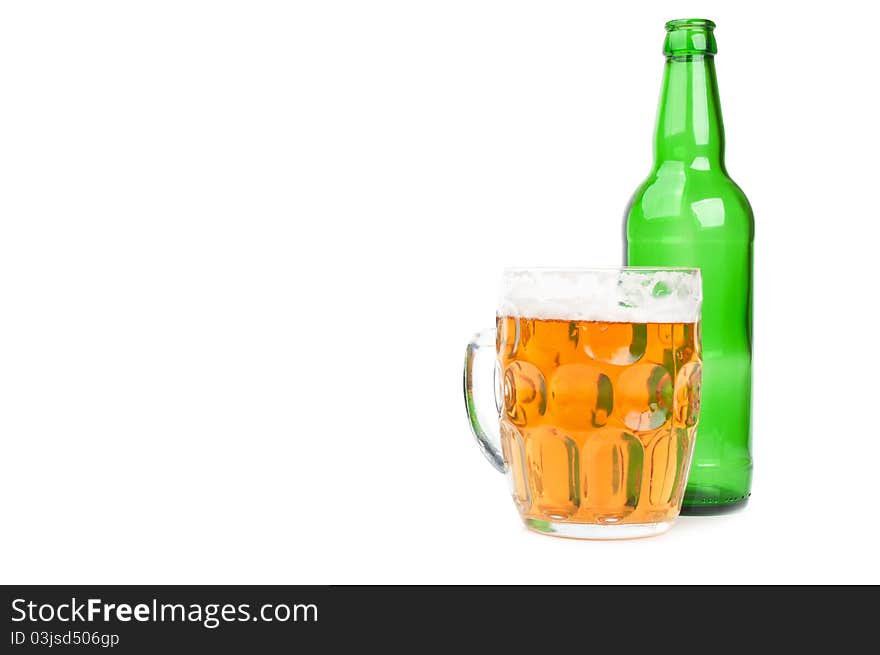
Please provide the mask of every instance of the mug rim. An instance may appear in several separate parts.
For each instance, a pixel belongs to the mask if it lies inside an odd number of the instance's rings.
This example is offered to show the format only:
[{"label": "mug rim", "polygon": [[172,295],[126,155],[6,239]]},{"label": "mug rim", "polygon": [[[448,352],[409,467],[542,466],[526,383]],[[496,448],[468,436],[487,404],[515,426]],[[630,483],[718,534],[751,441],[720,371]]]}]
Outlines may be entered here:
[{"label": "mug rim", "polygon": [[700,273],[701,267],[671,266],[611,266],[577,267],[535,266],[509,266],[502,269],[503,274],[518,273],[576,273],[609,272],[619,271],[622,272],[667,272]]},{"label": "mug rim", "polygon": [[501,275],[497,298],[496,315],[514,314],[525,317],[564,320],[619,322],[698,322],[702,313],[702,275],[699,268],[687,267],[624,267],[597,268],[507,268]]}]

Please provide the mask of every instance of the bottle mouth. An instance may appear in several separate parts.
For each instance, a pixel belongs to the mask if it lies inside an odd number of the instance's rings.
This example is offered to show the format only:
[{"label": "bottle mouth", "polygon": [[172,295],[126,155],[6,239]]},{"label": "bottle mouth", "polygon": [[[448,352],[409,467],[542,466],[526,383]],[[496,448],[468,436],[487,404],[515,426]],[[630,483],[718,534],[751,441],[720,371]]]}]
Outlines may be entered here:
[{"label": "bottle mouth", "polygon": [[713,55],[717,53],[717,46],[713,31],[716,26],[714,22],[707,19],[689,18],[687,19],[677,19],[668,21],[665,26],[667,33],[664,45],[664,55],[671,56]]},{"label": "bottle mouth", "polygon": [[669,32],[680,29],[695,28],[712,30],[717,26],[711,19],[689,18],[687,19],[676,19],[668,21],[665,25],[666,31]]}]

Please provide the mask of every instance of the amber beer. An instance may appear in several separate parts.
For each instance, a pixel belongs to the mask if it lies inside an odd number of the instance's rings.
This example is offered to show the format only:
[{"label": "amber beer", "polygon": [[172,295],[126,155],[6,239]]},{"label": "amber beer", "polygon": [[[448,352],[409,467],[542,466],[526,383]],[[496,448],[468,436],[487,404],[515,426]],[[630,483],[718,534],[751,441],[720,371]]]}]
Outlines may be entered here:
[{"label": "amber beer", "polygon": [[558,523],[618,525],[672,522],[679,512],[694,444],[699,410],[701,358],[698,322],[611,322],[551,319],[509,314],[497,316],[497,352],[503,399],[500,424],[503,459],[511,481],[513,497],[528,526],[536,530]]},{"label": "amber beer", "polygon": [[701,386],[700,315],[703,296],[699,269],[625,267],[605,269],[507,269],[502,276],[494,329],[476,333],[466,348],[463,375],[465,407],[473,436],[490,463],[508,478],[519,511],[528,528],[556,536],[589,539],[622,539],[657,535],[669,529],[678,515],[697,433]]}]

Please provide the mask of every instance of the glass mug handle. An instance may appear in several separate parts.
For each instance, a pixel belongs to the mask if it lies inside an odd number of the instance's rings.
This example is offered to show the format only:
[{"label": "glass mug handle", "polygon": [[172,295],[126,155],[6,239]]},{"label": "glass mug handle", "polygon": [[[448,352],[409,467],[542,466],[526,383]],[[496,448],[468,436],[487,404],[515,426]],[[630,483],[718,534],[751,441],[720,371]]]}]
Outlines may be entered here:
[{"label": "glass mug handle", "polygon": [[[501,381],[498,377],[498,368],[496,356],[496,328],[477,332],[467,346],[463,378],[465,403],[471,429],[483,453],[494,467],[500,472],[505,473],[504,459],[501,450],[501,440],[498,425],[500,411],[498,385]],[[490,397],[494,397],[494,405],[491,410],[487,405]],[[488,388],[489,379],[494,381],[493,388]],[[487,369],[492,366],[492,378]]]}]

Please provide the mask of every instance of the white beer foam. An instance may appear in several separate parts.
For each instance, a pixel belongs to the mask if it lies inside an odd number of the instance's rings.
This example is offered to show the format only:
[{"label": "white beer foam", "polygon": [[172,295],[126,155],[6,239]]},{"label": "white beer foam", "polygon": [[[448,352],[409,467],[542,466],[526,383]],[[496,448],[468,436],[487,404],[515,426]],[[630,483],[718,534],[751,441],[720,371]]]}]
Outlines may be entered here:
[{"label": "white beer foam", "polygon": [[503,273],[497,311],[499,316],[514,316],[523,318],[640,323],[673,323],[696,322],[700,317],[702,294],[701,276],[698,269],[675,269],[625,268],[621,269],[509,269]]}]

